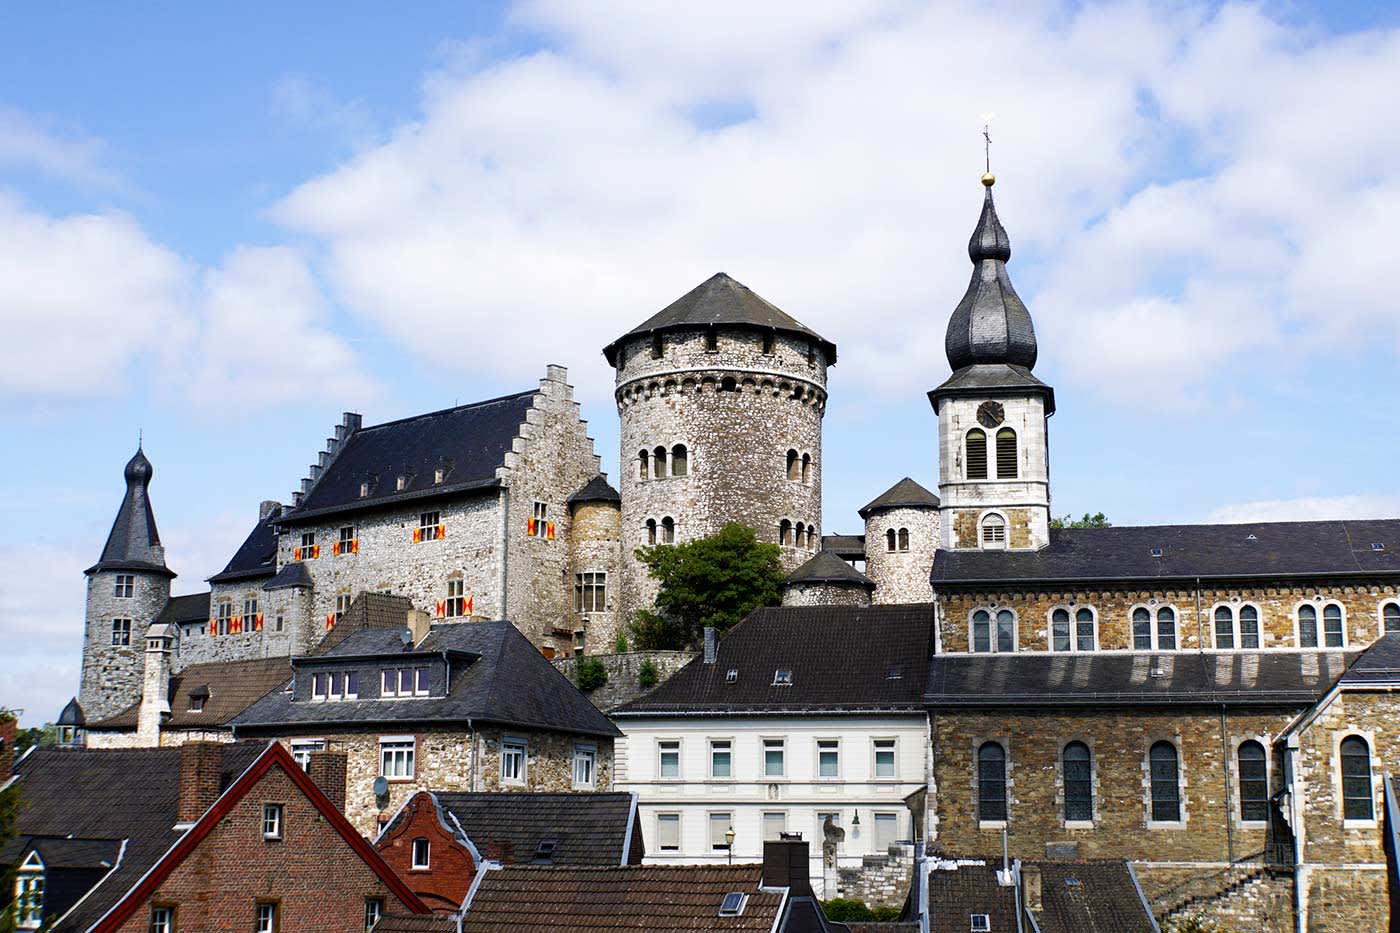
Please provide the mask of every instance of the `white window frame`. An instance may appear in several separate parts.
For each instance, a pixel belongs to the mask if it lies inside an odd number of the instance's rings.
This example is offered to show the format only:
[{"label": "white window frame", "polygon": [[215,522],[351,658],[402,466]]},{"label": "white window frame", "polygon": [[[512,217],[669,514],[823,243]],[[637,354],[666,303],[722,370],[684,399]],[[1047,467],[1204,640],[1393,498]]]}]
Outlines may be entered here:
[{"label": "white window frame", "polygon": [[575,606],[578,613],[585,614],[607,611],[607,573],[603,571],[583,571],[576,574]]},{"label": "white window frame", "polygon": [[[660,811],[654,814],[655,837],[658,852],[680,852],[682,843],[681,828],[682,815],[680,811]],[[663,842],[661,826],[665,822],[675,827],[674,845],[667,845]]]},{"label": "white window frame", "polygon": [[384,899],[377,897],[367,897],[365,900],[365,929],[367,932],[372,930],[375,924],[383,917],[384,909]]},{"label": "white window frame", "polygon": [[[411,871],[431,871],[431,841],[426,837],[415,837],[411,843]],[[421,846],[421,860],[420,857],[420,842]]]},{"label": "white window frame", "polygon": [[[416,738],[412,736],[381,736],[379,740],[379,774],[391,782],[398,781],[410,781],[416,779]],[[393,763],[393,768],[385,766]],[[390,773],[402,771],[406,773]]]},{"label": "white window frame", "polygon": [[[874,811],[872,815],[872,842],[873,850],[876,854],[886,851],[888,847],[897,843],[900,837],[900,814],[896,811]],[[891,836],[882,846],[880,840],[880,829],[882,822],[890,826]]]},{"label": "white window frame", "polygon": [[310,757],[313,752],[326,750],[326,742],[324,738],[293,739],[290,744],[291,748],[291,754],[295,762],[305,771],[309,768]]},{"label": "white window frame", "polygon": [[[781,834],[787,831],[788,815],[787,810],[763,810],[760,816],[760,824],[764,842],[781,840]],[[779,820],[782,824],[777,828],[776,832],[770,835],[771,824]],[[770,817],[776,817],[778,820],[770,820]]]},{"label": "white window frame", "polygon": [[[1181,631],[1182,613],[1173,603],[1154,603],[1140,602],[1128,607],[1128,629],[1127,633],[1131,649],[1135,651],[1145,651],[1162,652],[1182,650]],[[1133,631],[1134,615],[1140,608],[1148,613],[1149,637],[1149,648],[1137,648]],[[1161,643],[1158,614],[1163,610],[1170,610],[1173,614],[1173,636],[1175,648],[1161,648]]]},{"label": "white window frame", "polygon": [[[1101,629],[1099,613],[1094,605],[1076,602],[1072,604],[1059,604],[1051,607],[1046,615],[1047,625],[1046,630],[1047,646],[1051,653],[1058,654],[1092,653],[1100,650],[1100,635]],[[1069,624],[1069,647],[1065,649],[1056,649],[1054,642],[1054,616],[1057,611],[1067,612]],[[1079,648],[1078,613],[1085,608],[1091,613],[1093,630],[1093,643],[1091,648]],[[1128,630],[1131,638],[1131,618]]]},{"label": "white window frame", "polygon": [[[1009,549],[1009,523],[1005,515],[997,511],[989,511],[978,518],[978,548],[985,550],[1004,550]],[[1000,521],[1001,538],[988,538],[986,534],[989,520],[994,518]],[[989,456],[989,474],[991,468]]]},{"label": "white window frame", "polygon": [[1383,637],[1387,634],[1385,626],[1385,610],[1388,605],[1394,605],[1400,608],[1400,595],[1392,595],[1381,598],[1377,604],[1376,611],[1377,638]]},{"label": "white window frame", "polygon": [[572,785],[574,789],[589,790],[596,788],[597,780],[597,749],[595,745],[580,743],[574,746],[572,765]]},{"label": "white window frame", "polygon": [[[732,781],[735,777],[735,744],[732,737],[713,737],[708,740],[708,774],[711,780]],[[716,773],[716,752],[721,752],[727,755],[727,774],[721,775]]]},{"label": "white window frame", "polygon": [[257,906],[257,933],[277,933],[279,925],[279,904],[274,901],[258,901]]},{"label": "white window frame", "polygon": [[[678,781],[682,779],[683,770],[682,763],[682,741],[677,738],[658,738],[656,743],[657,751],[656,763],[657,767],[656,772],[657,779],[661,781]],[[665,775],[665,756],[672,751],[675,755],[676,773],[672,775]]]},{"label": "white window frame", "polygon": [[[817,781],[821,782],[840,781],[842,774],[842,768],[841,741],[839,737],[824,737],[815,739],[814,746],[815,755],[814,764],[814,774]],[[825,746],[834,746],[834,751],[836,758],[836,767],[834,775],[823,775],[821,769],[821,761]]]},{"label": "white window frame", "polygon": [[124,617],[113,617],[111,621],[111,645],[115,647],[131,647],[132,624],[133,619]]},{"label": "white window frame", "polygon": [[[1343,650],[1349,646],[1347,607],[1338,599],[1323,597],[1318,599],[1300,600],[1293,609],[1294,645],[1302,650]],[[1301,643],[1301,612],[1304,607],[1311,607],[1316,614],[1316,644],[1310,648],[1304,648]],[[1326,644],[1326,611],[1329,606],[1336,606],[1341,612],[1341,644],[1330,646]],[[1383,619],[1381,623],[1383,635]]]},{"label": "white window frame", "polygon": [[[786,739],[782,737],[770,737],[761,737],[762,761],[762,772],[765,779],[782,778],[787,777],[786,758]],[[769,770],[768,754],[774,748],[778,754],[778,769],[776,773]]]},{"label": "white window frame", "polygon": [[[871,774],[873,779],[878,781],[898,779],[898,737],[881,736],[872,738]],[[880,774],[880,755],[882,751],[888,751],[890,755],[890,773],[886,775]]]},{"label": "white window frame", "polygon": [[[1016,653],[1019,649],[1019,613],[1011,606],[994,605],[974,606],[967,614],[966,628],[968,652],[976,654],[999,653]],[[1012,614],[1012,645],[1009,652],[1003,652],[998,646],[998,614],[1004,611]],[[988,624],[989,646],[987,652],[979,651],[975,646],[975,617],[980,611],[988,614]]]},{"label": "white window frame", "polygon": [[500,756],[501,762],[500,777],[502,785],[515,786],[526,786],[528,782],[528,743],[526,739],[515,737],[507,737],[502,740]]},{"label": "white window frame", "polygon": [[134,598],[135,574],[117,574],[114,584],[113,594],[115,598]]},{"label": "white window frame", "polygon": [[168,905],[152,905],[151,912],[150,929],[151,933],[175,933],[175,908]]},{"label": "white window frame", "polygon": [[37,851],[31,851],[17,871],[14,886],[14,902],[12,910],[16,928],[22,930],[37,930],[43,928],[47,887],[46,866]]},{"label": "white window frame", "polygon": [[265,803],[263,807],[262,820],[262,836],[264,840],[274,840],[279,841],[283,839],[284,807],[279,803]]},{"label": "white window frame", "polygon": [[[737,841],[737,829],[734,825],[734,814],[732,810],[707,811],[707,851],[715,851],[732,852],[732,844],[723,841],[725,832],[731,828],[735,828]],[[716,841],[715,831],[717,822],[723,822],[724,828],[719,831],[719,842]],[[717,816],[723,819],[717,820]]]}]

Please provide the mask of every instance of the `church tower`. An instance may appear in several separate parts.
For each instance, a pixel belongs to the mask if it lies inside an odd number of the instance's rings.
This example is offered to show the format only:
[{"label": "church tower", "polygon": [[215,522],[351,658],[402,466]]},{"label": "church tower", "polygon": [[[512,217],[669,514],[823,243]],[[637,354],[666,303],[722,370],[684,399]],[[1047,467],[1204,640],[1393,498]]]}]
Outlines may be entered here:
[{"label": "church tower", "polygon": [[124,468],[126,492],[98,563],[87,569],[86,621],[79,702],[89,722],[100,721],[131,706],[141,698],[147,628],[168,602],[174,573],[167,568],[148,494],[153,468],[140,448]]},{"label": "church tower", "polygon": [[1012,286],[1005,267],[1011,253],[1008,235],[997,216],[991,192],[995,177],[988,173],[982,179],[985,189],[983,209],[968,246],[974,268],[970,283],[949,322],[944,347],[953,373],[947,381],[927,394],[939,420],[940,450],[941,547],[952,549],[1036,549],[1048,544],[1050,508],[1047,419],[1054,411],[1054,391],[1031,373],[1037,359],[1037,343],[1030,314]]}]

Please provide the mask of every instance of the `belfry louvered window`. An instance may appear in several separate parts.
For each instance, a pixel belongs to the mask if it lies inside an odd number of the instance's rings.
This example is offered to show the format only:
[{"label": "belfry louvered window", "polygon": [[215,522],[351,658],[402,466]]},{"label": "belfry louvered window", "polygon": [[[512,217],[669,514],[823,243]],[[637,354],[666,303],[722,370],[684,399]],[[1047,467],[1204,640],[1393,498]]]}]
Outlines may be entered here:
[{"label": "belfry louvered window", "polygon": [[1159,741],[1150,748],[1149,756],[1151,795],[1151,819],[1158,822],[1179,822],[1181,818],[1179,779],[1179,761],[1177,749],[1171,742]]},{"label": "belfry louvered window", "polygon": [[967,479],[988,479],[987,437],[984,431],[974,428],[966,435],[965,475]]},{"label": "belfry louvered window", "polygon": [[1241,820],[1263,823],[1269,819],[1269,804],[1266,751],[1260,742],[1251,740],[1241,744],[1238,750],[1238,771]]},{"label": "belfry louvered window", "polygon": [[1343,806],[1343,815],[1345,820],[1370,820],[1374,818],[1372,784],[1369,746],[1365,739],[1352,735],[1342,740],[1340,748]]},{"label": "belfry louvered window", "polygon": [[1017,478],[1018,474],[1017,440],[1015,431],[1009,428],[1001,428],[996,435],[997,479],[1012,479]]},{"label": "belfry louvered window", "polygon": [[1006,756],[1004,748],[998,742],[985,742],[978,748],[978,819],[983,822],[1004,822],[1007,818],[1007,793]]},{"label": "belfry louvered window", "polygon": [[1065,813],[1065,821],[1070,822],[1087,822],[1093,819],[1093,802],[1091,758],[1089,747],[1083,742],[1075,741],[1066,745],[1062,755]]}]

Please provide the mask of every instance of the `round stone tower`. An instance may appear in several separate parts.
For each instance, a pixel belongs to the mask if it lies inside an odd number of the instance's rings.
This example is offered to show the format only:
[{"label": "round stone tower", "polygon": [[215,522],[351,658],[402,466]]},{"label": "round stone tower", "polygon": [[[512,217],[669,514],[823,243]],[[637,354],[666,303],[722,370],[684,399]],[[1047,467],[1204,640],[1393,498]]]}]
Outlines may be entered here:
[{"label": "round stone tower", "polygon": [[930,579],[935,552],[940,542],[940,499],[911,478],[905,477],[884,493],[862,508],[859,513],[865,522],[866,572],[874,584],[873,602],[880,604],[926,602],[933,598]]},{"label": "round stone tower", "polygon": [[836,362],[836,346],[722,272],[715,275],[603,350],[616,372],[615,396],[621,420],[620,482],[625,612],[651,604],[655,585],[633,556],[639,546],[681,542],[711,535],[731,521],[753,528],[761,541],[781,544],[785,569],[791,571],[819,551],[821,520],[821,429],[826,400],[826,370]]}]

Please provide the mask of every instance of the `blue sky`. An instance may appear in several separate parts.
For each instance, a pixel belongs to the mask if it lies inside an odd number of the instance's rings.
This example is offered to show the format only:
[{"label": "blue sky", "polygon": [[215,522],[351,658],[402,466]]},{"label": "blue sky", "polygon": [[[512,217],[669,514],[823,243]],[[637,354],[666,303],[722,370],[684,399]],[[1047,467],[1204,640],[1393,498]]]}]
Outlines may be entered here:
[{"label": "blue sky", "polygon": [[84,567],[96,558],[121,494],[120,471],[141,430],[157,473],[151,492],[180,593],[193,591],[229,557],[264,498],[286,499],[343,409],[362,411],[370,423],[526,388],[554,361],[568,366],[608,470],[615,472],[617,430],[601,346],[717,270],[725,270],[840,345],[826,421],[825,532],[859,530],[855,509],[906,474],[933,486],[935,424],[923,394],[947,375],[941,332],[969,274],[964,246],[980,204],[981,114],[991,111],[998,203],[1013,242],[1012,277],[1040,329],[1040,376],[1058,389],[1051,434],[1055,511],[1101,511],[1121,524],[1400,514],[1395,478],[1400,314],[1393,250],[1400,213],[1400,139],[1388,90],[1400,84],[1400,13],[1394,4],[925,4],[854,0],[844,5],[460,4],[127,5],[73,4],[12,8],[0,41],[0,398],[8,427],[7,478],[0,482],[0,640],[0,700],[42,723],[77,689]]}]

